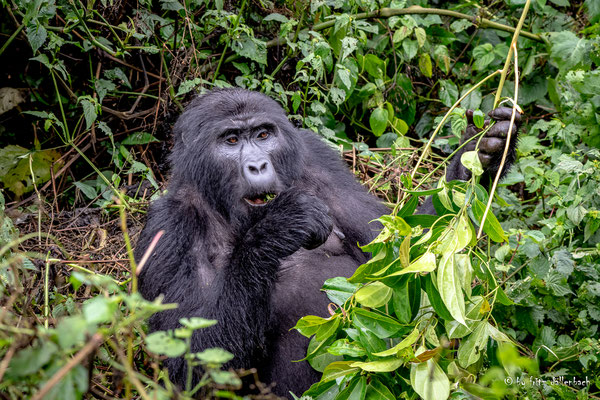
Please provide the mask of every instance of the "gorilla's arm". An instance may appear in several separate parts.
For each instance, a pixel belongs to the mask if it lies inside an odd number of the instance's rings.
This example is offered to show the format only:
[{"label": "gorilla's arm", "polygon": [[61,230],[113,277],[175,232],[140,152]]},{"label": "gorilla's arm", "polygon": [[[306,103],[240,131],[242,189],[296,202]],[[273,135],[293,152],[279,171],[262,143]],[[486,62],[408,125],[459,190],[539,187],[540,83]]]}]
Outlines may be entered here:
[{"label": "gorilla's arm", "polygon": [[[185,201],[166,197],[156,202],[137,246],[137,258],[139,259],[158,230],[165,230],[165,235],[142,270],[140,278],[140,292],[148,299],[163,293],[165,303],[179,303],[178,309],[161,312],[151,318],[152,330],[174,329],[180,326],[178,318],[195,316],[218,319],[218,325],[195,332],[192,341],[192,353],[211,347],[223,347],[235,355],[235,367],[252,367],[263,356],[266,348],[265,331],[270,325],[271,311],[271,299],[281,259],[295,252],[301,247],[312,248],[324,242],[330,233],[332,224],[325,205],[315,197],[290,191],[281,194],[272,204],[265,207],[264,217],[240,235],[233,234],[233,243],[224,260],[209,260],[209,248],[216,245],[213,239],[226,237],[231,232],[218,232],[227,225],[216,224],[213,217],[195,206],[188,193]],[[172,380],[181,384],[186,375],[186,362],[180,357],[165,361]],[[207,231],[207,227],[216,226],[217,230]]]},{"label": "gorilla's arm", "polygon": [[[512,108],[504,107],[492,110],[488,115],[496,122],[485,135],[481,140],[478,153],[484,172],[480,179],[480,183],[485,187],[494,179],[500,166],[502,155],[504,151],[512,113]],[[461,164],[461,157],[464,152],[475,150],[477,139],[474,139],[459,151],[452,159],[446,171],[446,181],[459,180],[469,180],[471,177],[471,172]],[[521,117],[517,111],[512,131],[510,146],[502,173],[503,176],[509,170],[515,159],[518,129]],[[466,114],[468,123],[467,127],[461,139],[461,144],[474,136],[482,130],[474,126],[473,117],[473,110],[467,110]],[[424,214],[437,215],[430,196],[423,205],[418,209],[417,213]],[[489,119],[486,119],[485,126],[489,125]]]}]

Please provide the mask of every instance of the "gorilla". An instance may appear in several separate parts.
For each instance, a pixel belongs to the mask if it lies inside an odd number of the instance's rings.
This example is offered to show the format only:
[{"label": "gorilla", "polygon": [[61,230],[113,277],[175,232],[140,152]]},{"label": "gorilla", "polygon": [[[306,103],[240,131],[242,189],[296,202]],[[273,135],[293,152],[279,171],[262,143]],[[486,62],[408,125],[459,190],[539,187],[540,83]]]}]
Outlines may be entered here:
[{"label": "gorilla", "polygon": [[[153,203],[148,213],[147,221],[136,247],[136,259],[140,259],[155,235],[161,230],[165,232],[140,273],[139,289],[144,298],[152,300],[162,294],[166,303],[178,303],[178,308],[158,313],[150,319],[150,330],[177,329],[181,318],[198,316],[218,320],[218,325],[195,332],[192,338],[192,352],[212,347],[222,347],[236,356],[226,367],[241,368],[257,367],[262,382],[276,382],[274,392],[279,395],[300,394],[321,377],[307,362],[290,362],[304,358],[309,340],[291,329],[302,316],[310,314],[327,316],[328,298],[319,290],[326,279],[338,276],[349,276],[369,258],[356,245],[371,242],[381,227],[371,221],[390,211],[359,184],[335,151],[313,132],[294,128],[278,103],[264,95],[240,89],[223,89],[210,92],[193,100],[174,126],[174,146],[170,156],[171,170],[168,193]],[[481,142],[479,155],[488,175],[495,174],[504,147],[512,109],[499,107],[489,115],[497,121]],[[187,367],[183,357],[166,359],[171,381],[184,385]],[[460,153],[448,168],[447,180],[469,178],[469,172],[460,164]],[[478,132],[472,122],[472,114],[468,114],[469,122],[465,138]],[[419,212],[435,214],[430,201]],[[511,145],[511,161],[514,157],[515,141]]]}]

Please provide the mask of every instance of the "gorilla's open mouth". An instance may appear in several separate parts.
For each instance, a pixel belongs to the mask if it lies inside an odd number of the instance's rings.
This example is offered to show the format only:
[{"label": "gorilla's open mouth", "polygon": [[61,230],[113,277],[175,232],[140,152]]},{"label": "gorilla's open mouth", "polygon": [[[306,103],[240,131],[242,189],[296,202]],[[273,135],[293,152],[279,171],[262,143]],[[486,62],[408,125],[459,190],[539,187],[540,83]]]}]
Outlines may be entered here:
[{"label": "gorilla's open mouth", "polygon": [[277,193],[266,192],[268,193],[262,193],[260,194],[247,197],[244,198],[245,201],[252,206],[263,206],[267,204],[273,200],[277,197]]}]

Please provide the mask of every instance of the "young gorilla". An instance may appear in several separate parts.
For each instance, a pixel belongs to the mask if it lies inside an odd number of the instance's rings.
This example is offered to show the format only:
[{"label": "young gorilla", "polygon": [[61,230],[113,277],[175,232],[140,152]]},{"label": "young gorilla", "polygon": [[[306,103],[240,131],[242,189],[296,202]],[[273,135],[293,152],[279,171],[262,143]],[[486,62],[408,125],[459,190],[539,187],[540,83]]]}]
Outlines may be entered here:
[{"label": "young gorilla", "polygon": [[[326,316],[328,299],[319,289],[327,278],[350,275],[369,258],[355,244],[367,244],[378,234],[379,225],[369,222],[390,211],[360,185],[336,153],[313,132],[298,130],[289,122],[282,108],[273,100],[261,94],[238,89],[211,91],[194,100],[175,124],[175,144],[170,158],[172,170],[168,193],[153,203],[136,249],[136,259],[140,259],[158,231],[165,232],[140,274],[138,287],[145,298],[152,299],[163,294],[165,303],[178,303],[180,307],[154,315],[149,323],[152,331],[178,328],[180,318],[197,316],[219,320],[216,326],[196,331],[192,339],[192,352],[212,347],[222,347],[236,355],[227,367],[240,368],[258,367],[262,382],[276,382],[275,393],[286,397],[290,390],[299,395],[321,376],[306,362],[292,363],[305,356],[308,340],[291,329],[302,316],[310,314]],[[482,141],[480,157],[488,174],[494,174],[504,147],[511,109],[497,109],[491,115],[497,122]],[[172,381],[184,384],[187,367],[182,357],[165,360]],[[457,156],[448,171],[447,179],[467,179],[469,175]],[[478,130],[470,123],[466,135],[472,135]],[[421,212],[434,213],[432,205],[425,205]],[[512,142],[510,160],[515,156]]]}]

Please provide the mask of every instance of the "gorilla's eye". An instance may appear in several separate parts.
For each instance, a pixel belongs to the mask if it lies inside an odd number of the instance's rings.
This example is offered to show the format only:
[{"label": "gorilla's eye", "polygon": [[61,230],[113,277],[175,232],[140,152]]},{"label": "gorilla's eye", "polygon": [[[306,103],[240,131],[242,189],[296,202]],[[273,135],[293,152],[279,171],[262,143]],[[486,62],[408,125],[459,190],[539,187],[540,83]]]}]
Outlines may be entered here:
[{"label": "gorilla's eye", "polygon": [[269,137],[269,132],[267,131],[261,131],[257,136],[258,139],[267,139],[265,138]]},{"label": "gorilla's eye", "polygon": [[235,144],[237,143],[239,139],[235,136],[230,136],[226,138],[226,142],[230,144]]}]

